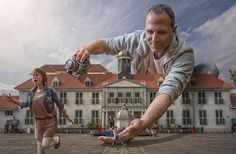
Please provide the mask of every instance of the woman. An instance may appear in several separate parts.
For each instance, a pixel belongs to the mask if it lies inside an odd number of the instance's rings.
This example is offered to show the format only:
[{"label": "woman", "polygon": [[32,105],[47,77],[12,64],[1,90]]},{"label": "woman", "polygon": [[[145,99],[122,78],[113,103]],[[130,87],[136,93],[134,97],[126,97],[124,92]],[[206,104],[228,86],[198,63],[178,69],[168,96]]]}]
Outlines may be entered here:
[{"label": "woman", "polygon": [[58,129],[57,124],[57,113],[54,104],[55,103],[61,113],[62,111],[65,118],[73,124],[73,121],[69,116],[64,108],[64,106],[60,101],[57,95],[55,90],[47,85],[47,77],[46,73],[43,69],[39,68],[35,68],[32,73],[32,81],[34,85],[32,89],[29,90],[27,100],[26,102],[22,102],[11,97],[11,95],[2,94],[3,98],[14,103],[18,105],[22,108],[29,107],[32,112],[34,117],[35,127],[35,136],[37,144],[37,154],[43,154],[45,153],[45,149],[47,149],[53,146],[55,148],[53,149],[58,149],[60,145],[60,138],[57,134]]}]

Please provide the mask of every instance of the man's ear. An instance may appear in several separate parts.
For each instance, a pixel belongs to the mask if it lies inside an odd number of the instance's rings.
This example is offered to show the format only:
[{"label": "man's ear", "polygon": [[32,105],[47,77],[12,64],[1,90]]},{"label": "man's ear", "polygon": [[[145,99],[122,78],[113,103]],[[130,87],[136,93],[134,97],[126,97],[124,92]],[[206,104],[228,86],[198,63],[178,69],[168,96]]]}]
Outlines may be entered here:
[{"label": "man's ear", "polygon": [[177,25],[174,25],[173,28],[173,33],[175,33],[177,29]]}]

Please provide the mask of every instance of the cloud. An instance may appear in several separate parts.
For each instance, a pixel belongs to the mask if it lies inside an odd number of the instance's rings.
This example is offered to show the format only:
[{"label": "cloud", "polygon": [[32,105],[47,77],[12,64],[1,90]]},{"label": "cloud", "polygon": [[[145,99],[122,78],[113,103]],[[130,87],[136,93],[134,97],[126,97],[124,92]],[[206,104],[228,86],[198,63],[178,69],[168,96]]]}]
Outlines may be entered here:
[{"label": "cloud", "polygon": [[15,85],[8,85],[0,82],[0,90],[12,90],[14,86]]},{"label": "cloud", "polygon": [[224,79],[226,81],[230,82],[229,77],[229,69],[236,70],[235,56],[234,56],[236,52],[235,53],[236,46],[235,39],[236,33],[235,29],[236,21],[236,5],[233,5],[233,6],[219,16],[213,19],[209,20],[194,30],[190,35],[185,35],[188,37],[193,37],[196,39],[192,43],[194,47],[195,51],[195,56],[197,63],[207,62],[211,62],[215,63],[218,67],[220,72],[220,78]]},{"label": "cloud", "polygon": [[[100,1],[88,0],[72,0],[60,1],[60,3],[56,0],[47,1],[35,0],[9,0],[0,0],[0,42],[1,54],[0,59],[1,63],[0,68],[0,80],[6,84],[17,85],[30,78],[29,72],[35,67],[39,67],[46,64],[64,64],[65,61],[73,55],[73,50],[81,46],[85,43],[91,40],[102,37],[111,37],[121,35],[126,32],[131,32],[137,29],[142,29],[144,26],[144,18],[149,7],[157,2],[156,0],[150,0],[146,1],[140,0],[104,0]],[[203,53],[205,53],[203,49],[213,45],[204,44],[206,40],[204,35],[207,28],[200,28],[201,26],[192,33],[185,32],[185,38],[196,36],[193,34],[195,33],[201,36],[194,41],[198,53],[196,53],[198,59],[202,54],[205,58],[211,56]],[[186,4],[184,8],[178,2],[172,1],[168,1],[175,10],[180,19],[182,19],[182,15],[186,14],[185,10],[190,7],[190,10],[194,10],[194,6],[198,5],[202,6],[210,1],[205,0],[200,3],[193,1],[185,0],[181,3]],[[91,60],[92,63],[100,63],[106,67],[109,71],[117,72],[117,61],[115,57],[105,56],[94,56]],[[216,35],[209,34],[208,38],[218,38]],[[225,66],[229,63],[223,60],[220,65]],[[160,0],[160,2],[167,3],[165,0]],[[232,58],[226,54],[227,59]],[[225,45],[227,47],[232,50],[232,47]],[[198,47],[198,42],[202,43]],[[189,23],[182,23],[187,25]],[[195,27],[193,25],[191,29]],[[205,40],[201,41],[201,38]]]},{"label": "cloud", "polygon": [[[0,34],[0,40],[1,54],[0,59],[1,63],[0,68],[1,73],[0,80],[8,84],[18,84],[30,76],[27,75],[34,67],[38,67],[47,64],[62,64],[69,58],[71,58],[74,49],[80,47],[85,43],[96,38],[112,36],[123,33],[128,28],[129,29],[133,28],[144,21],[136,22],[135,19],[129,17],[134,15],[136,11],[143,12],[142,5],[138,5],[138,7],[134,8],[134,12],[129,10],[138,2],[136,1],[111,1],[73,0],[69,0],[58,3],[58,1],[49,1],[45,2],[38,0],[24,0],[20,1],[16,0],[9,1],[5,0],[0,0]],[[94,61],[98,62],[101,61],[103,65],[112,61],[109,57],[99,57]],[[108,65],[109,69],[113,70],[112,65]],[[127,26],[132,23],[135,23],[134,26]],[[121,7],[124,2],[126,7]],[[148,5],[148,3],[144,3],[144,5]],[[103,63],[104,59],[107,62]]]},{"label": "cloud", "polygon": [[5,83],[0,82],[0,94],[3,93],[8,93],[6,94],[10,93],[14,95],[17,94],[17,91],[15,90],[14,89],[15,86],[13,85],[3,84]]}]

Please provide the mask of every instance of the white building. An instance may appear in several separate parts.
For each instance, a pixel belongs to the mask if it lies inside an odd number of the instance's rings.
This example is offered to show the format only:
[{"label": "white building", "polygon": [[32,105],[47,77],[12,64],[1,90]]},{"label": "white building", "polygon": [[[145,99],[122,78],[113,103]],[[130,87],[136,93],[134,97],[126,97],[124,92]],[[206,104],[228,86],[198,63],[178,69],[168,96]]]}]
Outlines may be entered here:
[{"label": "white building", "polygon": [[[92,65],[89,69],[88,74],[83,76],[78,80],[66,73],[63,65],[45,65],[41,67],[47,72],[48,78],[48,84],[54,87],[58,93],[68,112],[75,121],[75,125],[72,126],[60,113],[58,116],[58,121],[59,127],[85,127],[90,122],[94,122],[103,127],[108,128],[108,116],[113,114],[114,118],[124,103],[133,117],[133,118],[142,116],[145,111],[154,98],[157,91],[165,76],[160,74],[152,75],[146,75],[130,74],[130,67],[125,67],[131,62],[127,54],[123,53],[118,56],[118,74],[113,74],[109,72],[101,65]],[[205,132],[230,132],[232,125],[236,125],[235,121],[236,117],[236,94],[233,90],[233,86],[210,74],[193,74],[192,79],[182,95],[172,104],[166,113],[162,116],[158,122],[158,124],[167,129],[178,128],[189,128],[194,127],[199,128],[203,128]],[[24,129],[33,124],[33,116],[29,109],[29,108],[21,110],[13,110],[14,117],[19,120],[18,129]],[[28,91],[32,86],[31,78],[15,87],[15,89],[19,90],[19,100],[25,100]],[[4,129],[7,120],[6,115],[4,116],[5,111],[1,109],[0,112],[1,118],[0,127]]]}]

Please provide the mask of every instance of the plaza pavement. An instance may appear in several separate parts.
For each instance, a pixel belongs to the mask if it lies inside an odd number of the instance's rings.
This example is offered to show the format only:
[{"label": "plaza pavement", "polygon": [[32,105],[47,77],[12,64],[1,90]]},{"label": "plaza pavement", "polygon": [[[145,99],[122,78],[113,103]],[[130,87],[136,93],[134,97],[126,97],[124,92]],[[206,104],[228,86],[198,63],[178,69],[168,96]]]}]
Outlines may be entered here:
[{"label": "plaza pavement", "polygon": [[[97,140],[97,137],[92,136],[89,134],[60,134],[61,138],[61,146],[58,150],[50,149],[45,152],[48,154],[116,154],[120,153],[125,154],[236,154],[236,134],[228,133],[213,133],[191,134],[187,134],[159,133],[156,137],[144,136],[138,136],[132,141],[126,145],[116,145],[112,146],[109,144],[101,143],[103,142]],[[36,142],[34,138],[33,134],[6,134],[0,133],[0,154],[36,154]]]}]

